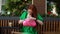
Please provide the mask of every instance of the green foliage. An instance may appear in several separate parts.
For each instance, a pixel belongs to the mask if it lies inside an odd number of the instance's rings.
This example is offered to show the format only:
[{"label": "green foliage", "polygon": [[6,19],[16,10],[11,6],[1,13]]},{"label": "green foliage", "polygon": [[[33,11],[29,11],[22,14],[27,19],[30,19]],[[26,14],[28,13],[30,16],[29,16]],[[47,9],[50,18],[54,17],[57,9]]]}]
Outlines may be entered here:
[{"label": "green foliage", "polygon": [[47,3],[47,11],[52,11],[53,7],[54,6],[50,3]]},{"label": "green foliage", "polygon": [[[27,7],[27,3],[31,3],[31,0],[26,0],[28,1],[22,0],[6,0],[6,1],[5,5],[2,5],[2,10],[6,11],[7,13],[9,10],[11,14],[10,13],[10,17],[12,14],[13,16],[16,15],[14,16],[19,16],[23,9]],[[13,15],[13,14],[14,14],[15,15]]]}]

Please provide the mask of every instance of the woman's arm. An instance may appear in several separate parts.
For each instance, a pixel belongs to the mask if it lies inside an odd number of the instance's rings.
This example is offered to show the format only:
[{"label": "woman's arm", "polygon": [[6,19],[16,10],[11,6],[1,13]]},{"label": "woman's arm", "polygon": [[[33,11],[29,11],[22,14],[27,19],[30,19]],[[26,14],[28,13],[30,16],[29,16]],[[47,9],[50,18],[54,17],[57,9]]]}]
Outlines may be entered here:
[{"label": "woman's arm", "polygon": [[19,20],[18,23],[21,24],[22,24],[24,20]]},{"label": "woman's arm", "polygon": [[43,22],[39,20],[36,21],[41,25],[43,25]]}]

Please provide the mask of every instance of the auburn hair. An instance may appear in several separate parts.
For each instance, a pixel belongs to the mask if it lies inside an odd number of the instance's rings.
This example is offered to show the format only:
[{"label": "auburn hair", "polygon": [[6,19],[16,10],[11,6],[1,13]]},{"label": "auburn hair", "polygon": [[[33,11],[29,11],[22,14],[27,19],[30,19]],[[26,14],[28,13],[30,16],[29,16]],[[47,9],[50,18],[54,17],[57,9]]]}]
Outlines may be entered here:
[{"label": "auburn hair", "polygon": [[33,17],[37,18],[37,10],[36,6],[31,4],[31,5],[28,6],[28,9],[31,9],[33,13],[32,12]]}]

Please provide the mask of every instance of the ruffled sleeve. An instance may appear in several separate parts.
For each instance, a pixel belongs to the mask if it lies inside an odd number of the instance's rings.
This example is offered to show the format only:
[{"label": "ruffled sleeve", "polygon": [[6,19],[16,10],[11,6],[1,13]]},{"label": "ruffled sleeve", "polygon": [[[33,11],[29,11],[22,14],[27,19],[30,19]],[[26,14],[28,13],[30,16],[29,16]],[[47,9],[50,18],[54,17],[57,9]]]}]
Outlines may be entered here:
[{"label": "ruffled sleeve", "polygon": [[21,19],[19,20],[24,20],[27,16],[27,11],[23,12],[19,18]]},{"label": "ruffled sleeve", "polygon": [[43,21],[43,19],[39,13],[37,15],[37,20]]}]

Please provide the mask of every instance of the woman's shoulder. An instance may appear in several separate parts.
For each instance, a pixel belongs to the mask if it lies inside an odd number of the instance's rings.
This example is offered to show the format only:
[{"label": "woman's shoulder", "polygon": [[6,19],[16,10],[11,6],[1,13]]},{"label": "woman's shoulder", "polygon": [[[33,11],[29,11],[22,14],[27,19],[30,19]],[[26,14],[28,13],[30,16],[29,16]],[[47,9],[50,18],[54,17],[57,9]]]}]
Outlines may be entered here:
[{"label": "woman's shoulder", "polygon": [[27,11],[23,11],[22,14],[25,13],[27,13]]},{"label": "woman's shoulder", "polygon": [[27,15],[27,11],[26,11],[22,12],[22,14],[20,15],[20,19],[23,20],[25,19]]},{"label": "woman's shoulder", "polygon": [[43,21],[43,18],[40,13],[37,13],[37,19]]},{"label": "woman's shoulder", "polygon": [[23,15],[27,14],[27,11],[23,11],[21,15]]}]

